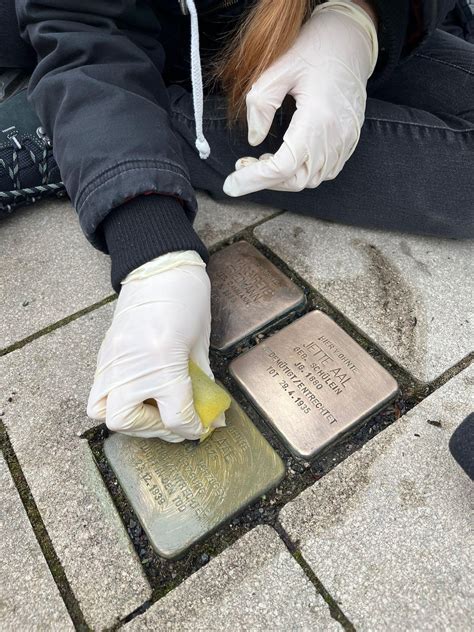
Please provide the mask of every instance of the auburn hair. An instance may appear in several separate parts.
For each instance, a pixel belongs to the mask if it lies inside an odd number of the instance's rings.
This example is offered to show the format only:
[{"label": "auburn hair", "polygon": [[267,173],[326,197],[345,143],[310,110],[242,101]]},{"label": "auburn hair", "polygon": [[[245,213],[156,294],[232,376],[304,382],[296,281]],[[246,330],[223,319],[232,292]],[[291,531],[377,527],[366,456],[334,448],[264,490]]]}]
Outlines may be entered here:
[{"label": "auburn hair", "polygon": [[241,119],[245,113],[245,98],[252,85],[258,78],[275,60],[289,49],[295,40],[304,22],[310,14],[310,7],[315,4],[314,0],[257,0],[255,6],[250,9],[232,36],[230,42],[223,50],[212,71],[212,79],[218,82],[227,97],[228,105],[228,118],[231,123]]}]

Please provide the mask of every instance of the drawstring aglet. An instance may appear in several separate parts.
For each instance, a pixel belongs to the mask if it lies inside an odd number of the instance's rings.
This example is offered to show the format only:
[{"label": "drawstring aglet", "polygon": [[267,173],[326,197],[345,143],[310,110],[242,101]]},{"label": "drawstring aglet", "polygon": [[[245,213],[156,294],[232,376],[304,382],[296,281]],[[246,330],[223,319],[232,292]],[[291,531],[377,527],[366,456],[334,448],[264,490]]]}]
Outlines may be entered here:
[{"label": "drawstring aglet", "polygon": [[204,160],[208,158],[209,158],[211,152],[210,147],[208,142],[204,136],[200,137],[197,137],[196,140],[195,145],[199,153],[200,158]]},{"label": "drawstring aglet", "polygon": [[197,11],[193,0],[184,0],[190,16],[191,22],[191,73],[194,114],[196,130],[196,138],[195,145],[199,153],[200,158],[204,160],[208,158],[211,152],[209,144],[204,136],[203,129],[203,120],[204,98],[199,41],[199,28]]}]

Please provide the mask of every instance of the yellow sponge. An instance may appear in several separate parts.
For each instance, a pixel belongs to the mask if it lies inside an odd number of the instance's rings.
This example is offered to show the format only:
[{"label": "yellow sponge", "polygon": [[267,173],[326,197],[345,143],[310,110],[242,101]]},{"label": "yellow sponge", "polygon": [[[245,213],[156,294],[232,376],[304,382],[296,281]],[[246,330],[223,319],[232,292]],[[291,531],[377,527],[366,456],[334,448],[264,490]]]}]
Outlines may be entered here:
[{"label": "yellow sponge", "polygon": [[219,415],[230,407],[231,403],[231,398],[225,390],[210,379],[203,370],[191,360],[189,362],[189,372],[192,384],[194,403],[195,409],[207,431],[205,435],[201,438],[201,441],[208,437],[213,431],[211,424]]},{"label": "yellow sponge", "polygon": [[[230,407],[231,403],[231,399],[227,392],[213,381],[200,367],[191,360],[189,360],[189,372],[192,384],[192,388],[194,404],[197,413],[206,431],[201,437],[201,442],[208,438],[212,433],[214,429],[210,426],[218,416]],[[144,403],[157,407],[156,399],[147,399]]]}]

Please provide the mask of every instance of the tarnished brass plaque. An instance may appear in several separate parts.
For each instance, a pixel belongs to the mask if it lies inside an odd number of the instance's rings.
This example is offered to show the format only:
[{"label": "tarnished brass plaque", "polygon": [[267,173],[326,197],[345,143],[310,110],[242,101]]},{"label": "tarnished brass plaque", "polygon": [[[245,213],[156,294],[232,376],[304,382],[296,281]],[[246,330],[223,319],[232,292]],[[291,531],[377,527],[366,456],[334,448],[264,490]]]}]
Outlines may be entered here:
[{"label": "tarnished brass plaque", "polygon": [[211,347],[220,350],[226,350],[237,342],[304,303],[305,299],[303,292],[275,266],[254,247],[245,241],[241,241],[228,246],[211,257],[207,269],[211,282],[212,327],[211,332]]},{"label": "tarnished brass plaque", "polygon": [[320,311],[313,311],[283,329],[233,361],[230,366],[230,372],[264,416],[276,429],[290,450],[299,457],[310,459],[338,437],[378,410],[396,394],[398,385],[391,375],[372,358],[332,320]]},{"label": "tarnished brass plaque", "polygon": [[158,554],[169,559],[179,557],[188,548],[214,530],[268,490],[278,485],[284,475],[285,469],[282,461],[236,402],[232,401],[231,407],[226,412],[227,427],[218,429],[200,445],[189,442],[170,444],[158,439],[142,439],[114,433],[104,443],[105,454],[138,518]]}]

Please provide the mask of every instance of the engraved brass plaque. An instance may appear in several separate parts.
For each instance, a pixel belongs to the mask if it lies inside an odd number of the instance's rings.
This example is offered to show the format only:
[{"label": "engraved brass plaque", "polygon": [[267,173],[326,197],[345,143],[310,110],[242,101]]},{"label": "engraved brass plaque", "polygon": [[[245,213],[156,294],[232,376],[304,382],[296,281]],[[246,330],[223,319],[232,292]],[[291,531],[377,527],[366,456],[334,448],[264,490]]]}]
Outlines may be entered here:
[{"label": "engraved brass plaque", "polygon": [[310,459],[341,435],[378,410],[396,394],[398,385],[391,375],[372,358],[347,334],[331,319],[320,311],[313,311],[283,329],[233,361],[230,366],[230,372],[263,415],[275,428],[291,451],[297,456]]},{"label": "engraved brass plaque", "polygon": [[207,270],[211,280],[211,300],[212,316],[211,347],[220,350],[226,350],[245,337],[254,333],[267,324],[303,304],[305,300],[304,293],[253,246],[245,241],[239,241],[214,254],[210,259]]},{"label": "engraved brass plaque", "polygon": [[284,463],[234,400],[226,413],[227,426],[214,431],[210,438],[198,445],[191,442],[172,444],[156,439],[142,439],[114,433],[104,443],[105,454],[138,518],[158,554],[169,559],[179,557],[192,545],[203,538],[264,493],[278,485],[285,473]]}]

